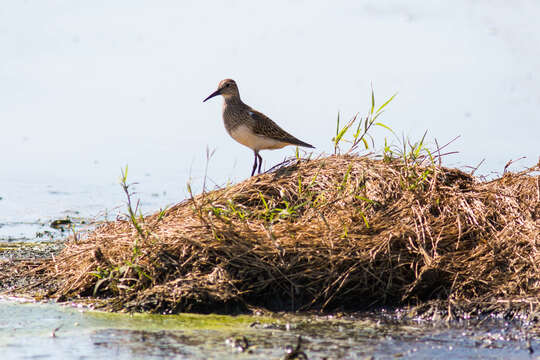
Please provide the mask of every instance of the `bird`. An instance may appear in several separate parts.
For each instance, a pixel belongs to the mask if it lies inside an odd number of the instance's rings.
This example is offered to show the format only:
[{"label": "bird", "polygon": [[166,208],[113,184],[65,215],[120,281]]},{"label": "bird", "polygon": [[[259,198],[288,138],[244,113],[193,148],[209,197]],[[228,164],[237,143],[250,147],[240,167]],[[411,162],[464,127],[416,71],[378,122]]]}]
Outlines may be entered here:
[{"label": "bird", "polygon": [[252,149],[254,153],[254,162],[251,174],[252,177],[257,169],[259,174],[261,173],[262,158],[259,152],[266,149],[280,149],[288,145],[295,145],[310,148],[315,147],[298,139],[284,130],[268,117],[262,113],[250,107],[241,100],[238,87],[235,81],[231,79],[225,79],[219,82],[217,90],[210,94],[203,102],[219,95],[223,96],[224,100],[223,107],[223,119],[226,130],[231,137],[239,143]]}]

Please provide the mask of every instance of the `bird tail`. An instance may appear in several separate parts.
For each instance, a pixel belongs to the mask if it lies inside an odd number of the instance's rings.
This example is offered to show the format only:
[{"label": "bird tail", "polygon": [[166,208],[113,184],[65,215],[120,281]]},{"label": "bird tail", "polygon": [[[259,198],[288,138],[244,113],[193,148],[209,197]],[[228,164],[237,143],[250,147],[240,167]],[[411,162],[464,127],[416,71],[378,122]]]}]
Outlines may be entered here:
[{"label": "bird tail", "polygon": [[310,148],[316,148],[310,144],[309,144],[298,139],[294,139],[297,141],[294,144],[293,142],[294,145]]}]

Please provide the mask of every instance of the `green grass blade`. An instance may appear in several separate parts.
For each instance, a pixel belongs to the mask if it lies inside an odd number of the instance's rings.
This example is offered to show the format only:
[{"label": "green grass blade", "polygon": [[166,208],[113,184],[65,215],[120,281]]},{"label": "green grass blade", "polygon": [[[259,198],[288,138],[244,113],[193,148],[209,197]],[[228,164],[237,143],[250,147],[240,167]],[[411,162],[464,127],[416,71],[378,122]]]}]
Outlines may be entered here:
[{"label": "green grass blade", "polygon": [[361,212],[360,210],[360,214],[362,217],[366,227],[367,228],[369,229],[370,228],[367,218],[362,210]]},{"label": "green grass blade", "polygon": [[382,123],[378,122],[376,123],[374,123],[374,125],[382,127],[388,130],[393,133],[394,133],[392,129],[386,125]]},{"label": "green grass blade", "polygon": [[373,86],[371,89],[371,98],[372,102],[371,107],[370,114],[373,114],[375,106],[375,102],[374,93]]},{"label": "green grass blade", "polygon": [[338,110],[337,121],[336,136],[336,138],[339,132],[340,124],[340,114]]},{"label": "green grass blade", "polygon": [[369,147],[369,145],[366,139],[364,137],[361,139],[364,144],[366,151]]},{"label": "green grass blade", "polygon": [[379,112],[385,107],[396,97],[398,93],[396,92],[395,94],[390,97],[387,101],[378,108],[376,112],[378,113]]}]

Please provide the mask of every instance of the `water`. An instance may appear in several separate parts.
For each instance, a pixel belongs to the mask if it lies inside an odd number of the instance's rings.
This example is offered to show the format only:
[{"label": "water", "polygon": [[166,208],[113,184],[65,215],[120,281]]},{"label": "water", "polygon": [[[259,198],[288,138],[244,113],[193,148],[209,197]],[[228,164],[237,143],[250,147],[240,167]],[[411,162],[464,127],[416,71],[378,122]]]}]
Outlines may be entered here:
[{"label": "water", "polygon": [[[408,323],[391,321],[386,317],[365,316],[340,318],[291,315],[272,318],[257,316],[243,316],[235,317],[208,315],[185,315],[173,316],[110,314],[90,311],[82,306],[58,306],[47,304],[23,303],[0,299],[0,318],[10,317],[9,323],[0,322],[0,345],[5,359],[69,358],[86,359],[114,358],[119,359],[256,359],[264,358],[281,359],[287,352],[287,346],[296,346],[299,335],[303,338],[302,350],[312,359],[330,358],[335,359],[368,358],[372,356],[378,359],[410,358],[425,359],[465,358],[470,359],[531,359],[524,332],[501,321],[494,328],[492,320],[480,326],[469,321],[448,326],[443,323],[432,325],[412,322]],[[247,350],[243,351],[240,346],[245,346],[244,337],[248,340]],[[534,348],[540,344],[534,339],[530,345]]]},{"label": "water", "polygon": [[[35,178],[19,178],[15,177],[1,182],[2,188],[2,200],[0,200],[0,242],[21,241],[42,241],[60,237],[65,235],[50,226],[53,220],[70,218],[78,229],[81,222],[89,223],[94,220],[113,219],[120,214],[125,213],[125,196],[119,184],[120,172],[120,166],[115,174],[111,174],[111,179],[103,182],[72,178],[53,178],[43,177],[41,181]],[[139,183],[132,186],[133,198],[141,200],[140,207],[146,212],[151,212],[175,203],[184,197],[185,183],[169,184],[160,181],[148,173],[140,177]]]},{"label": "water", "polygon": [[[318,152],[331,153],[337,112],[344,118],[369,110],[371,84],[379,104],[396,92],[400,92],[380,120],[397,132],[417,141],[427,129],[430,146],[462,136],[446,150],[460,152],[445,159],[445,164],[467,169],[485,159],[477,174],[501,173],[506,161],[526,156],[510,168],[516,170],[538,162],[540,83],[538,76],[540,24],[536,19],[540,6],[536,0],[507,1],[322,1],[228,2],[164,1],[150,4],[143,1],[6,1],[0,10],[0,42],[3,54],[0,69],[0,155],[0,247],[6,257],[21,243],[46,242],[62,238],[66,233],[50,227],[52,220],[70,218],[78,231],[95,219],[113,219],[125,210],[125,198],[118,184],[121,169],[129,165],[129,180],[145,214],[187,198],[186,182],[200,191],[206,173],[208,187],[244,180],[251,171],[252,153],[226,136],[221,119],[220,99],[201,103],[223,77],[237,79],[244,101],[265,113],[297,137],[315,145]],[[120,327],[110,319],[101,321],[98,329],[91,315],[49,305],[23,305],[3,300],[0,304],[0,320],[11,356],[31,358],[43,355],[68,358],[111,356],[120,357],[167,358],[173,345],[201,356],[213,353],[232,357],[281,356],[283,347],[304,331],[280,332],[278,346],[264,345],[256,355],[228,353],[222,342],[223,332],[207,343],[208,333],[199,333],[184,341],[183,335]],[[377,354],[384,358],[396,353],[433,359],[439,353],[462,357],[495,357],[526,356],[519,342],[503,341],[499,349],[476,347],[473,338],[455,329],[441,329],[436,337],[395,335],[353,338],[351,354]],[[265,169],[295,153],[293,148],[262,152]],[[330,334],[319,337],[310,334],[310,346],[344,346]],[[85,324],[75,328],[65,325],[57,338],[48,337],[55,320]],[[385,137],[397,144],[394,136],[381,129],[373,133],[379,147]],[[22,328],[37,329],[20,336]],[[207,160],[207,148],[216,152]],[[37,351],[26,345],[40,343]]]}]

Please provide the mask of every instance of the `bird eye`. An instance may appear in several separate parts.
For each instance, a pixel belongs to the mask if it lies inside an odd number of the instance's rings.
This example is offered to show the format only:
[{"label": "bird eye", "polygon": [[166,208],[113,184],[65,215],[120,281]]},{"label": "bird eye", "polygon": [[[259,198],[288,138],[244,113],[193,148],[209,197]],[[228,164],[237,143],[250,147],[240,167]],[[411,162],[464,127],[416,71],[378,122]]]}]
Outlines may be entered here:
[{"label": "bird eye", "polygon": [[228,83],[227,82],[226,87],[229,87],[230,85],[230,83]]}]

